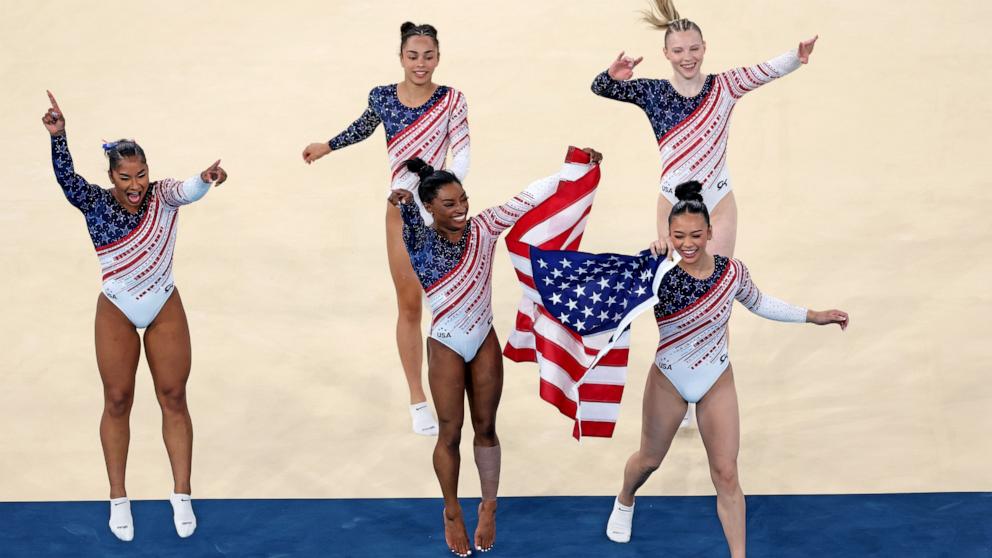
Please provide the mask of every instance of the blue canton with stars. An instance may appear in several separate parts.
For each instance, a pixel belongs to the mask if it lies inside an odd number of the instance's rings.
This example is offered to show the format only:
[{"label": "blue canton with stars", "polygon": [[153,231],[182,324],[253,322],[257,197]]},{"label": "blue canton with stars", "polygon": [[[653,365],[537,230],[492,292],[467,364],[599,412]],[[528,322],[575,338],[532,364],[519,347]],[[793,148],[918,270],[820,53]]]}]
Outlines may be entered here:
[{"label": "blue canton with stars", "polygon": [[653,307],[656,318],[662,318],[679,312],[694,303],[707,293],[723,275],[728,263],[728,258],[714,254],[714,271],[709,278],[701,280],[693,277],[677,266],[663,277],[659,289],[659,302]]},{"label": "blue canton with stars", "polygon": [[96,248],[115,242],[125,237],[139,225],[145,214],[156,184],[150,184],[137,212],[131,213],[124,209],[113,196],[110,190],[89,183],[82,177],[75,173],[72,157],[69,151],[65,134],[51,136],[52,161],[56,178],[69,202],[84,214],[91,240]]},{"label": "blue canton with stars", "polygon": [[545,309],[560,322],[581,335],[594,334],[616,329],[625,316],[641,304],[653,297],[652,284],[660,261],[646,250],[635,256],[612,254],[593,254],[571,251],[545,251],[531,246],[530,251],[532,275]]},{"label": "blue canton with stars", "polygon": [[711,74],[706,77],[701,91],[693,97],[684,97],[676,91],[669,81],[654,79],[636,79],[621,81],[612,79],[605,70],[594,79],[591,89],[597,95],[620,101],[632,103],[642,108],[649,120],[656,135],[656,139],[660,140],[666,133],[690,116],[699,106],[711,90],[714,76]]},{"label": "blue canton with stars", "polygon": [[405,129],[433,107],[448,91],[448,86],[439,86],[428,100],[419,107],[411,108],[404,105],[400,102],[396,92],[397,84],[377,86],[369,92],[368,107],[362,115],[343,132],[329,141],[329,145],[334,151],[369,138],[380,123],[384,123],[387,142]]}]

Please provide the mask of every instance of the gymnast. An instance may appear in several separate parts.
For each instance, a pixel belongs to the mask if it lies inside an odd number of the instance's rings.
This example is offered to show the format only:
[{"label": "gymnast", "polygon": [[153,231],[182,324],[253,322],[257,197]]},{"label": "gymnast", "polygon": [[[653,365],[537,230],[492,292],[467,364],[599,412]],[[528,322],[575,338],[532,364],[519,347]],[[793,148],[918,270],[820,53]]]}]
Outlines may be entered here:
[{"label": "gymnast", "polygon": [[[761,292],[752,281],[747,267],[739,260],[709,253],[708,243],[714,236],[700,182],[691,181],[677,186],[674,191],[678,201],[670,212],[668,226],[670,241],[682,260],[661,281],[655,313],[659,328],[660,342],[647,378],[642,409],[642,430],[640,448],[627,460],[622,486],[607,524],[607,537],[623,544],[630,540],[635,492],[661,464],[678,429],[688,403],[697,403],[698,428],[708,457],[710,475],[717,492],[717,512],[733,558],[745,557],[745,500],[738,478],[737,458],[740,440],[739,414],[733,372],[727,345],[727,327],[735,298],[756,315],[772,320],[823,325],[838,324],[843,331],[849,324],[848,314],[839,310],[814,311],[790,305]],[[665,246],[654,242],[651,252],[662,253]]]},{"label": "gymnast", "polygon": [[[477,550],[488,551],[494,545],[496,501],[501,461],[501,451],[495,427],[497,409],[502,391],[503,371],[500,343],[492,326],[491,281],[493,257],[499,235],[528,211],[555,193],[561,175],[557,174],[537,181],[505,204],[484,210],[474,217],[468,217],[468,198],[458,177],[450,172],[436,169],[418,158],[406,162],[410,172],[420,177],[417,193],[431,219],[431,226],[424,222],[411,190],[395,189],[389,199],[399,207],[403,221],[403,239],[411,264],[427,297],[433,317],[427,344],[429,382],[440,425],[433,461],[444,499],[444,518],[445,540],[450,550],[458,556],[467,556],[471,551],[457,494],[460,459],[459,447],[464,416],[464,400],[467,395],[474,434],[473,447],[482,493],[474,545]],[[594,165],[601,161],[601,155],[591,149],[584,149]]]},{"label": "gymnast", "polygon": [[176,532],[183,538],[191,536],[197,525],[191,501],[192,426],[186,400],[186,385],[191,369],[191,348],[188,324],[178,289],[174,285],[172,269],[179,207],[201,199],[213,185],[222,184],[228,177],[219,160],[201,173],[183,181],[166,178],[152,182],[144,151],[134,140],[121,140],[103,145],[109,161],[108,177],[113,187],[105,189],[90,183],[76,173],[66,139],[64,114],[49,91],[51,106],[41,118],[50,135],[54,174],[70,204],[82,211],[102,269],[102,292],[97,299],[95,326],[96,357],[104,393],[104,408],[100,425],[100,434],[110,485],[110,530],[122,541],[133,540],[134,526],[125,486],[125,473],[130,434],[129,422],[141,345],[138,329],[144,329],[144,346],[162,416],[163,436],[175,480],[170,500]]},{"label": "gymnast", "polygon": [[[437,31],[432,25],[407,22],[401,26],[400,61],[405,77],[400,83],[375,87],[370,92],[366,111],[343,132],[329,141],[309,144],[302,153],[307,165],[329,153],[369,138],[381,122],[384,126],[392,177],[390,192],[399,189],[416,190],[418,177],[407,170],[404,161],[417,157],[435,168],[443,169],[449,149],[452,155],[450,171],[462,181],[468,173],[470,145],[465,95],[452,87],[435,84],[432,77],[440,59]],[[390,271],[396,292],[398,308],[396,339],[401,363],[409,389],[412,429],[416,434],[437,436],[437,424],[427,404],[422,382],[421,290],[403,245],[401,212],[387,202],[386,217],[386,243]],[[422,213],[424,220],[430,219],[426,213]],[[422,205],[414,194],[417,205]]]}]

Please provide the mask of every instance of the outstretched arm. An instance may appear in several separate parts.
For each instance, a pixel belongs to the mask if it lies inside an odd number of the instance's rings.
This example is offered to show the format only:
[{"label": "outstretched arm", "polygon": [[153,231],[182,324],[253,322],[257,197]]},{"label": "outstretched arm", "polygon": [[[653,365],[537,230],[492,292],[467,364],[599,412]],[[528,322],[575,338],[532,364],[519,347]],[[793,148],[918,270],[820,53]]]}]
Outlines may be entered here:
[{"label": "outstretched arm", "polygon": [[[523,191],[504,204],[484,210],[479,216],[493,234],[497,235],[514,224],[520,218],[529,211],[546,200],[554,194],[562,177],[561,170],[559,173],[534,181]],[[591,148],[581,149],[590,155],[590,163],[581,166],[586,167],[599,164],[603,155]],[[579,165],[575,163],[564,163],[568,165]]]},{"label": "outstretched arm", "polygon": [[817,311],[795,306],[763,293],[759,290],[752,280],[746,266],[737,260],[732,260],[731,265],[739,265],[742,276],[739,289],[735,297],[750,311],[764,318],[777,321],[800,323],[813,323],[817,325],[827,325],[837,323],[843,331],[848,326],[849,318],[847,313],[839,310]]},{"label": "outstretched arm", "polygon": [[352,123],[349,127],[326,143],[322,142],[312,143],[303,150],[303,159],[308,165],[334,150],[338,150],[369,138],[381,122],[380,117],[372,107],[372,94],[370,93],[369,103],[368,107],[359,118]]},{"label": "outstretched arm", "polygon": [[818,36],[808,40],[800,42],[797,49],[788,51],[768,61],[753,66],[731,69],[719,75],[726,81],[733,97],[740,98],[746,93],[774,80],[789,74],[808,62]]},{"label": "outstretched arm", "polygon": [[101,188],[90,184],[82,177],[75,173],[73,161],[67,144],[64,115],[52,93],[47,91],[51,106],[43,115],[42,120],[51,137],[51,152],[53,167],[56,178],[69,202],[82,211],[87,211]]},{"label": "outstretched arm", "polygon": [[647,89],[648,80],[639,79],[633,80],[633,70],[644,58],[640,57],[635,59],[625,56],[622,51],[607,70],[597,75],[592,84],[591,89],[596,95],[620,101],[632,103],[643,107],[649,93]]},{"label": "outstretched arm", "polygon": [[161,180],[158,185],[159,192],[164,203],[174,207],[189,204],[199,200],[209,191],[211,184],[218,186],[227,180],[227,173],[220,165],[220,160],[217,161],[201,173],[182,182],[171,179]]}]

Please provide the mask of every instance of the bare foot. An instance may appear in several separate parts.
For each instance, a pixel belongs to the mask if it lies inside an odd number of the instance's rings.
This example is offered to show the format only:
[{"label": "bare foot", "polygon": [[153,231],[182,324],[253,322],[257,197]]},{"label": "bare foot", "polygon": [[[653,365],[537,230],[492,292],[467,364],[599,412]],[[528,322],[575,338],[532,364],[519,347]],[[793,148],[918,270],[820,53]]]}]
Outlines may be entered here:
[{"label": "bare foot", "polygon": [[492,549],[495,541],[496,526],[495,523],[495,517],[497,506],[497,500],[484,500],[479,504],[478,513],[478,524],[475,533],[475,549],[485,552]]},{"label": "bare foot", "polygon": [[450,514],[446,507],[443,514],[444,522],[445,539],[448,546],[451,551],[458,556],[463,557],[471,555],[471,551],[464,522],[460,510],[454,514]]}]

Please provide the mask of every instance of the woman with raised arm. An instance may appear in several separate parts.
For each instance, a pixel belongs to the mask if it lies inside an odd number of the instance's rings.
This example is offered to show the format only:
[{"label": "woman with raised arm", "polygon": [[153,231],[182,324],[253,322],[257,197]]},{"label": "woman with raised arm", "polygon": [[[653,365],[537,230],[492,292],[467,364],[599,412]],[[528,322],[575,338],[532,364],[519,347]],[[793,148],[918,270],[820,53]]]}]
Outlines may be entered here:
[{"label": "woman with raised arm", "polygon": [[[710,249],[713,254],[732,257],[735,251],[737,228],[737,207],[726,164],[726,155],[730,116],[738,100],[747,92],[795,70],[808,61],[817,37],[801,42],[797,48],[758,65],[732,69],[719,74],[703,74],[701,70],[706,47],[700,28],[695,22],[681,17],[671,0],[654,0],[654,9],[644,13],[644,19],[656,28],[665,30],[663,53],[673,67],[672,79],[633,79],[633,69],[644,59],[627,57],[622,51],[609,67],[594,79],[592,89],[597,95],[637,105],[645,112],[653,128],[661,155],[662,169],[656,216],[658,244],[664,245],[669,241],[667,218],[675,202],[674,185],[693,180],[702,183],[704,201],[712,216],[714,237]],[[689,426],[691,411],[687,411],[680,426]],[[672,252],[670,244],[665,249]]]},{"label": "woman with raised arm", "polygon": [[[441,427],[433,456],[434,468],[442,490],[445,540],[450,550],[458,556],[467,556],[471,551],[457,494],[460,459],[459,447],[464,416],[464,401],[467,395],[474,434],[473,447],[482,493],[474,545],[477,550],[487,551],[494,545],[496,501],[501,461],[501,450],[495,428],[496,414],[503,383],[502,352],[492,323],[491,290],[493,257],[499,235],[556,191],[561,173],[537,181],[505,204],[484,210],[474,217],[468,217],[469,203],[460,179],[451,172],[438,170],[418,158],[407,161],[407,169],[420,178],[417,192],[431,220],[430,226],[423,219],[412,192],[406,189],[396,189],[389,198],[400,210],[403,221],[403,240],[415,273],[431,308],[433,318],[428,341],[428,379]],[[578,168],[587,169],[587,164],[571,162],[571,153],[562,172],[569,173]],[[584,148],[592,164],[598,164],[602,156],[593,150]]]},{"label": "woman with raised arm", "polygon": [[125,473],[130,434],[129,419],[142,340],[137,331],[144,328],[144,346],[162,416],[163,436],[175,481],[170,499],[175,527],[180,537],[190,537],[197,526],[191,503],[192,426],[186,400],[186,385],[191,369],[191,349],[188,325],[178,289],[174,287],[172,268],[179,207],[201,199],[212,186],[222,184],[228,177],[219,160],[202,172],[186,180],[163,179],[151,182],[144,152],[132,139],[103,144],[109,163],[108,177],[113,187],[105,189],[90,183],[76,173],[66,139],[64,114],[49,91],[51,106],[41,118],[51,137],[52,158],[55,176],[69,202],[82,212],[101,265],[103,285],[96,305],[95,334],[97,363],[104,389],[104,408],[99,430],[110,484],[110,529],[121,541],[133,540],[134,526],[125,486]]},{"label": "woman with raised arm", "polygon": [[[329,153],[369,138],[380,123],[384,124],[392,176],[391,191],[401,190],[416,191],[417,176],[409,172],[404,164],[409,158],[420,158],[433,167],[443,170],[448,151],[452,154],[450,171],[461,180],[468,173],[470,148],[467,107],[464,95],[452,87],[435,84],[431,78],[440,58],[437,30],[431,25],[406,22],[401,27],[400,61],[405,77],[401,83],[376,87],[371,90],[366,111],[343,132],[326,143],[312,143],[303,150],[303,160],[309,164]],[[397,297],[398,315],[396,330],[397,347],[409,390],[412,428],[416,434],[437,435],[437,424],[426,402],[421,375],[423,355],[421,328],[421,289],[403,245],[401,212],[387,202],[386,215],[386,241],[389,266]],[[421,208],[423,219],[430,218]],[[413,196],[418,206],[423,204]]]},{"label": "woman with raised arm", "polygon": [[709,249],[714,254],[732,258],[736,241],[737,207],[726,164],[726,155],[729,119],[736,102],[746,93],[795,70],[808,61],[817,37],[799,43],[798,47],[768,61],[754,66],[733,69],[717,74],[703,74],[701,68],[706,50],[700,27],[695,22],[681,17],[671,0],[653,0],[656,9],[645,13],[645,20],[657,28],[665,30],[663,53],[674,69],[671,79],[633,79],[633,69],[644,59],[627,57],[622,51],[608,68],[594,79],[592,89],[597,95],[635,104],[645,112],[653,128],[661,155],[662,170],[657,208],[658,243],[665,243],[669,239],[667,217],[676,201],[674,185],[693,180],[700,182],[705,203],[713,218],[713,241]]},{"label": "woman with raised arm", "polygon": [[727,326],[735,299],[753,313],[771,320],[822,325],[838,324],[843,331],[849,324],[848,314],[839,310],[816,311],[790,305],[758,290],[742,261],[711,253],[709,246],[714,234],[700,183],[694,181],[678,185],[674,190],[678,201],[668,215],[669,242],[682,259],[661,281],[655,313],[659,328],[660,342],[647,378],[642,409],[642,431],[640,447],[627,461],[622,486],[607,524],[607,537],[616,542],[624,543],[630,541],[635,493],[661,464],[672,442],[689,403],[696,403],[698,427],[708,458],[710,475],[717,492],[717,512],[733,558],[745,557],[745,500],[738,478],[737,458],[740,444],[740,426],[737,398],[727,342]]}]

